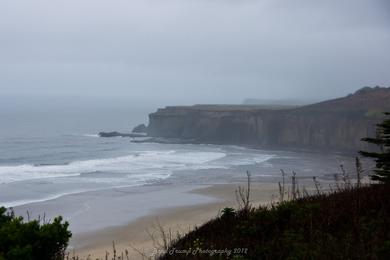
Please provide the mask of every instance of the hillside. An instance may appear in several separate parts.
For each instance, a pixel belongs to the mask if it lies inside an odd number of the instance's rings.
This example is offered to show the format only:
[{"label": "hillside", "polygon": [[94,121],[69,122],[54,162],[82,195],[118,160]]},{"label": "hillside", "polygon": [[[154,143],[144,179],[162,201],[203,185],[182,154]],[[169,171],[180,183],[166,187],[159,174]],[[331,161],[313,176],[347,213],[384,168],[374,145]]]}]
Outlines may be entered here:
[{"label": "hillside", "polygon": [[364,88],[345,97],[296,108],[253,106],[241,105],[237,106],[223,105],[204,105],[173,107],[167,107],[149,115],[148,134],[153,137],[174,138],[189,142],[224,144],[231,144],[248,145],[260,147],[303,149],[344,151],[349,152],[367,148],[365,144],[360,141],[361,138],[375,134],[375,125],[383,118],[381,112],[390,110],[390,88]]},{"label": "hillside", "polygon": [[267,208],[263,207],[235,212],[231,210],[225,210],[220,217],[212,220],[171,244],[166,254],[160,257],[161,260],[172,259],[311,259],[389,259],[390,253],[390,185],[374,185],[367,187],[341,190],[331,194],[325,194],[308,197],[284,203]]},{"label": "hillside", "polygon": [[324,112],[334,112],[338,113],[342,112],[363,113],[363,114],[373,112],[386,111],[390,110],[390,88],[386,88],[376,87],[372,88],[368,87],[365,87],[345,97],[340,98],[326,101],[302,107],[297,109],[297,111]]}]

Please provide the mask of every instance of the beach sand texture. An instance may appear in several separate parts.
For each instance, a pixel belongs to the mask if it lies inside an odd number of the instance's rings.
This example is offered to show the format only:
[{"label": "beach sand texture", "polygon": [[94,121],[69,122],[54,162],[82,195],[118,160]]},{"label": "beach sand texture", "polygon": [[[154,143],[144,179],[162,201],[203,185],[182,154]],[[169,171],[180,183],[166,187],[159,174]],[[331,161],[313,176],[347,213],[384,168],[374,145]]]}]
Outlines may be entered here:
[{"label": "beach sand texture", "polygon": [[[238,208],[235,190],[240,186],[245,187],[246,183],[238,183],[236,184],[229,184],[213,185],[205,188],[195,189],[189,192],[212,197],[218,200],[213,202],[189,206],[185,206],[172,208],[163,208],[144,217],[142,217],[125,225],[101,230],[80,235],[74,238],[71,242],[75,245],[71,255],[74,253],[80,257],[85,258],[89,257],[92,259],[100,258],[104,259],[107,251],[112,257],[113,253],[113,241],[115,244],[117,255],[125,254],[127,249],[130,259],[142,259],[140,252],[149,257],[154,255],[160,246],[158,244],[162,242],[158,228],[163,227],[167,232],[171,232],[175,238],[177,233],[184,234],[198,226],[202,225],[211,219],[217,217],[220,211],[226,207]],[[253,183],[251,189],[251,201],[254,206],[261,204],[268,204],[278,199],[278,186],[274,183]],[[182,195],[178,192],[177,196]],[[156,237],[153,240],[151,236]]]}]

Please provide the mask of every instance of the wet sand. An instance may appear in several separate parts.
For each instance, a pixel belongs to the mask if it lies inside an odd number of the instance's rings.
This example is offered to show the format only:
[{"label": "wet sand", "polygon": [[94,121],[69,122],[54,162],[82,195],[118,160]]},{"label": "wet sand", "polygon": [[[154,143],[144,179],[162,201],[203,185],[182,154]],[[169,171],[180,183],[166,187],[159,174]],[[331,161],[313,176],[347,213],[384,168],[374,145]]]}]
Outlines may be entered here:
[{"label": "wet sand", "polygon": [[[202,204],[186,206],[163,208],[145,216],[132,221],[128,224],[87,233],[77,235],[71,240],[74,247],[75,254],[85,259],[89,256],[93,259],[100,258],[104,259],[107,251],[112,257],[113,251],[112,245],[114,240],[118,256],[128,250],[130,259],[142,259],[141,251],[148,257],[152,256],[156,253],[156,249],[161,248],[160,244],[162,241],[158,228],[162,227],[175,238],[177,232],[183,234],[205,223],[211,219],[217,217],[224,207],[238,207],[235,191],[238,186],[245,186],[245,183],[227,184],[214,185],[203,188],[196,188],[190,191],[178,192],[177,197],[183,196],[185,193],[206,196],[214,199],[207,202],[198,201]],[[268,204],[278,199],[278,189],[277,184],[267,183],[256,183],[252,184],[251,195],[251,201],[253,205]]]}]

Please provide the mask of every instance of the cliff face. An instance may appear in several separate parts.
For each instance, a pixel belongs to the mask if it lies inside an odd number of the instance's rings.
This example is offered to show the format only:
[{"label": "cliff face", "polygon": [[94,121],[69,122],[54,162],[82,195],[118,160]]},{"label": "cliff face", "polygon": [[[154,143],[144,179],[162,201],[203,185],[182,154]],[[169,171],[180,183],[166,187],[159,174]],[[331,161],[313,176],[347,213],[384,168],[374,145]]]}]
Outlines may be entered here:
[{"label": "cliff face", "polygon": [[148,135],[156,137],[178,138],[190,141],[209,143],[254,145],[263,147],[284,148],[289,148],[354,151],[366,148],[364,143],[359,140],[367,136],[375,134],[375,124],[381,121],[381,111],[390,110],[390,89],[381,88],[379,89],[366,89],[344,98],[329,101],[293,109],[268,109],[255,106],[203,106],[181,107],[168,107],[150,115],[150,120],[148,128]]}]

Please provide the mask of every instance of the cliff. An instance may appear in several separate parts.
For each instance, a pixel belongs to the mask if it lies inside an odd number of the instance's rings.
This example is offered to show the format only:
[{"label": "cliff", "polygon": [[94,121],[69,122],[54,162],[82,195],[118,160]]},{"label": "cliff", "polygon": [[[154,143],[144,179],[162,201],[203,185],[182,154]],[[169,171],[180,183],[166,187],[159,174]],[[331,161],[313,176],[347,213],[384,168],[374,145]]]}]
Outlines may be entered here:
[{"label": "cliff", "polygon": [[375,134],[375,126],[382,118],[381,112],[390,110],[390,88],[364,88],[346,97],[297,108],[271,108],[259,106],[209,105],[199,105],[184,107],[167,107],[149,115],[148,134],[153,137],[176,138],[190,142],[196,142],[220,144],[227,144],[250,145],[263,147],[347,151],[355,151],[366,148],[366,144],[359,140],[364,137]]}]

